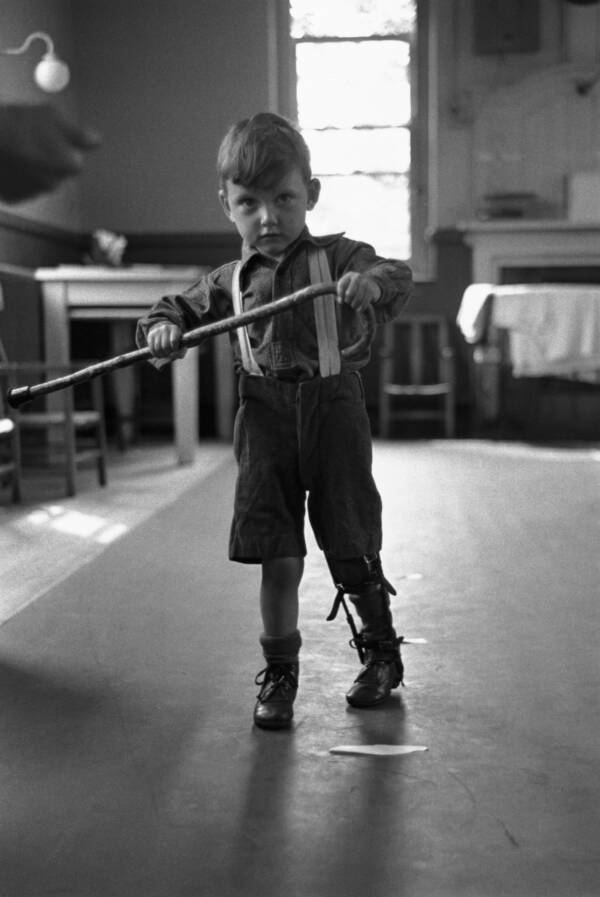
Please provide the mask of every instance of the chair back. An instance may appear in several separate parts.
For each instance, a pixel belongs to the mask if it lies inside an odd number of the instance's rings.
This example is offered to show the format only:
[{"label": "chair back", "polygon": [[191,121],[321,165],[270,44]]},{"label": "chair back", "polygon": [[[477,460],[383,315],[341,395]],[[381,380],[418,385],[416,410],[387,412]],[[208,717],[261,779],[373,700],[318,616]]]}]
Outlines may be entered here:
[{"label": "chair back", "polygon": [[11,492],[13,501],[18,503],[21,499],[21,459],[20,436],[19,431],[14,419],[14,415],[5,400],[4,392],[10,382],[10,377],[6,368],[2,370],[3,366],[7,366],[7,355],[0,337],[0,440],[2,447],[0,454],[0,482],[10,481],[12,486]]},{"label": "chair back", "polygon": [[403,314],[400,318],[385,325],[380,360],[380,436],[389,437],[391,422],[400,419],[442,421],[447,436],[454,435],[454,394],[455,390],[454,353],[450,336],[450,323],[444,316],[431,314]]},{"label": "chair back", "polygon": [[[5,400],[5,389],[8,383],[8,378],[3,376],[0,380],[0,418],[6,418],[10,417],[8,404]],[[0,365],[8,365],[8,358],[0,334]],[[0,309],[2,308],[1,291],[0,292]]]},{"label": "chair back", "polygon": [[447,351],[450,347],[448,320],[441,316],[431,315],[404,315],[384,328],[382,356],[384,382],[420,386],[446,382],[447,376],[444,367]]}]

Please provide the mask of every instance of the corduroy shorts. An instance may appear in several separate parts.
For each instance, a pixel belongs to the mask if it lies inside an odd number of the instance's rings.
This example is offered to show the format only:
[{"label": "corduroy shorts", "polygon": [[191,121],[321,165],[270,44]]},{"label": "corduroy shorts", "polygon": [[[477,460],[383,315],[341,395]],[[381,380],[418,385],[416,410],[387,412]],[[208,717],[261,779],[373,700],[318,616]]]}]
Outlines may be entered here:
[{"label": "corduroy shorts", "polygon": [[240,404],[234,426],[234,453],[239,466],[229,547],[229,559],[245,563],[256,563],[279,557],[303,557],[306,553],[304,526],[306,509],[318,544],[327,555],[342,559],[377,553],[381,548],[381,499],[372,476],[372,441],[361,376],[358,372],[347,372],[333,376],[292,383],[280,380],[242,375],[239,384]]}]

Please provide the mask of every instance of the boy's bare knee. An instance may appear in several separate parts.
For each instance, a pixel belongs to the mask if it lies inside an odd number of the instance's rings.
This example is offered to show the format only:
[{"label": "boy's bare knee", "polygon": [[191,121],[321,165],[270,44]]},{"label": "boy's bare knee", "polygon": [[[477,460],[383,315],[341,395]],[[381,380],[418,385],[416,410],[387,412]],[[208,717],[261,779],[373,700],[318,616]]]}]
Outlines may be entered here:
[{"label": "boy's bare knee", "polygon": [[287,557],[283,558],[274,558],[262,562],[262,580],[263,584],[279,590],[284,590],[290,587],[297,587],[302,577],[304,562],[302,558],[292,557]]}]

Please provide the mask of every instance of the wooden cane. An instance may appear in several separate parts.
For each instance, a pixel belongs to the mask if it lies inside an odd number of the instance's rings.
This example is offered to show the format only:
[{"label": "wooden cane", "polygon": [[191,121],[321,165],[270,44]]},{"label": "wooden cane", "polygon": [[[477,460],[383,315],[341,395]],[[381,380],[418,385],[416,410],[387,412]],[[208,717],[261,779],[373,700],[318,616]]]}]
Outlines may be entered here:
[{"label": "wooden cane", "polygon": [[[278,314],[322,295],[336,292],[336,282],[308,286],[294,293],[264,305],[225,319],[220,320],[183,333],[181,340],[181,348],[188,348],[198,344],[207,338],[224,333],[264,318]],[[154,357],[148,347],[131,351],[91,365],[67,375],[35,384],[9,389],[6,396],[8,404],[13,408],[18,408],[37,397],[66,389],[114,371]],[[340,350],[344,358],[350,358],[359,353],[371,340],[375,325],[374,312],[370,307],[364,315],[364,332],[354,344]]]}]

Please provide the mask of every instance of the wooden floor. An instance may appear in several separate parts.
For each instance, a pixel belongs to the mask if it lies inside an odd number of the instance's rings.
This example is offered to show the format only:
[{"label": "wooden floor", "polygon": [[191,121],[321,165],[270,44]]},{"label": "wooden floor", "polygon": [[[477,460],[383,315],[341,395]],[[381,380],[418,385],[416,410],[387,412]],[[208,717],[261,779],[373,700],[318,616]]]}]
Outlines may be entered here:
[{"label": "wooden floor", "polygon": [[[5,897],[434,897],[597,897],[600,893],[600,451],[595,447],[559,448],[464,440],[375,444],[375,473],[385,502],[383,569],[399,591],[393,605],[399,632],[428,642],[403,648],[407,684],[382,708],[360,712],[347,707],[343,696],[358,667],[344,620],[325,623],[334,591],[312,540],[301,598],[304,645],[295,727],[288,733],[253,730],[254,676],[262,666],[258,647],[257,570],[227,562],[226,547],[235,470],[229,452],[177,483],[166,474],[158,488],[149,470],[108,486],[144,508],[115,538],[77,559],[0,627],[0,793],[2,805],[0,896]],[[368,748],[374,745],[427,746],[427,751],[392,757],[341,755],[330,750],[341,745]],[[2,516],[4,538],[21,515],[35,512],[35,505]],[[92,515],[92,488],[66,503],[72,511],[85,500]]]}]

